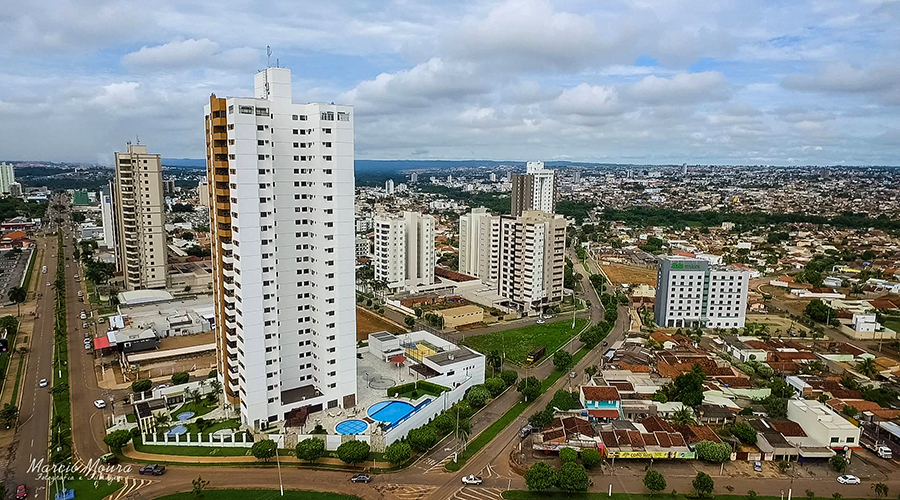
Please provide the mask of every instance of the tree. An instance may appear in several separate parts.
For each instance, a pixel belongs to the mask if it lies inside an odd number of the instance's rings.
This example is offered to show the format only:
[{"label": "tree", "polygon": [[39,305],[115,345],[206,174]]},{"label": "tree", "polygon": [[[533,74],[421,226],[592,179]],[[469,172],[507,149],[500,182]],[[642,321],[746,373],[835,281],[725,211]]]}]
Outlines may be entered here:
[{"label": "tree", "polygon": [[370,452],[370,445],[362,441],[354,441],[343,442],[337,449],[337,454],[340,459],[347,464],[352,465],[366,461]]},{"label": "tree", "polygon": [[325,444],[323,440],[316,438],[307,438],[296,444],[295,451],[295,455],[299,460],[303,460],[311,463],[315,462],[325,454]]},{"label": "tree", "polygon": [[152,385],[152,381],[149,379],[136,380],[138,381],[133,382],[131,386],[134,393],[139,393],[147,391],[151,389]]},{"label": "tree", "polygon": [[105,435],[102,441],[114,451],[118,451],[128,443],[131,439],[131,435],[128,430],[120,429]]},{"label": "tree", "polygon": [[437,437],[434,428],[426,425],[409,431],[407,436],[407,440],[413,450],[420,452],[424,452],[431,448],[435,444]]},{"label": "tree", "polygon": [[816,299],[808,303],[804,311],[804,315],[815,321],[822,323],[826,323],[829,319],[834,317],[834,311],[829,307],[820,299]]},{"label": "tree", "polygon": [[415,324],[415,318],[412,316],[407,316],[404,318],[404,322],[408,328],[412,328]]},{"label": "tree", "polygon": [[671,414],[669,418],[672,423],[682,425],[692,425],[696,423],[696,422],[693,416],[693,413],[690,408],[686,406],[683,406]]},{"label": "tree", "polygon": [[208,397],[212,401],[218,401],[219,396],[222,392],[223,388],[222,384],[217,378],[213,378],[210,383],[211,392]]},{"label": "tree", "polygon": [[582,464],[588,469],[592,469],[601,463],[602,463],[603,459],[599,452],[595,449],[591,448],[586,448],[581,453]]},{"label": "tree", "polygon": [[184,384],[188,382],[190,378],[189,374],[184,372],[172,374],[171,381],[173,385],[179,385]]},{"label": "tree", "polygon": [[559,456],[562,463],[564,464],[572,462],[577,462],[578,455],[577,451],[571,448],[564,448],[559,451]]},{"label": "tree", "polygon": [[852,418],[854,418],[858,413],[858,412],[857,408],[851,405],[847,405],[842,408],[841,413],[846,416]]},{"label": "tree", "polygon": [[689,372],[682,373],[675,378],[673,383],[671,399],[675,401],[680,401],[689,407],[694,407],[702,403],[703,397],[704,383],[706,379],[705,373],[699,364],[695,364]]},{"label": "tree", "polygon": [[573,363],[573,358],[571,354],[563,350],[559,350],[554,354],[553,359],[553,363],[557,370],[566,370]]},{"label": "tree", "polygon": [[263,460],[267,462],[269,459],[275,456],[277,446],[274,440],[266,439],[254,443],[251,448],[251,453],[255,458]]},{"label": "tree", "polygon": [[502,364],[502,357],[500,351],[496,349],[493,349],[488,352],[486,356],[486,364],[491,367],[493,375],[501,368]]},{"label": "tree", "polygon": [[846,471],[848,464],[845,456],[836,454],[829,458],[829,464],[834,471],[842,474]]},{"label": "tree", "polygon": [[2,420],[6,428],[10,428],[17,421],[19,414],[19,410],[16,406],[9,403],[5,403],[3,407],[0,411],[0,420]]},{"label": "tree", "polygon": [[874,361],[874,358],[865,358],[858,362],[855,367],[857,369],[855,370],[871,379],[875,377],[878,373],[878,369]]},{"label": "tree", "polygon": [[17,316],[20,316],[20,306],[27,298],[27,292],[23,287],[19,286],[14,286],[9,289],[8,293],[8,297],[10,301],[16,304],[17,308]]},{"label": "tree", "polygon": [[0,318],[0,329],[5,329],[8,337],[17,333],[19,324],[19,320],[15,317],[10,315]]},{"label": "tree", "polygon": [[703,472],[698,472],[691,484],[695,491],[702,497],[708,497],[714,489],[714,482],[710,476]]},{"label": "tree", "polygon": [[529,424],[536,429],[542,429],[548,427],[552,423],[553,415],[553,410],[549,408],[542,411],[539,411],[533,414],[529,418]]},{"label": "tree", "polygon": [[192,480],[192,493],[195,499],[200,499],[204,497],[205,493],[205,489],[210,485],[210,481],[201,479],[203,478],[199,475],[197,479]]},{"label": "tree", "polygon": [[695,449],[697,456],[699,459],[714,463],[721,463],[726,461],[730,458],[731,452],[730,446],[724,443],[717,443],[710,441],[701,441],[695,444]]},{"label": "tree", "polygon": [[873,489],[877,497],[885,497],[888,495],[889,489],[888,485],[880,482],[872,485],[872,489]]},{"label": "tree", "polygon": [[384,458],[391,464],[396,466],[401,464],[408,460],[411,455],[411,448],[409,444],[405,442],[397,441],[386,447],[384,451]]},{"label": "tree", "polygon": [[501,378],[497,377],[493,377],[487,379],[484,384],[485,388],[490,392],[491,397],[496,397],[502,393],[506,389],[506,384]]},{"label": "tree", "polygon": [[531,466],[525,474],[526,484],[529,490],[536,491],[545,491],[555,486],[557,482],[556,473],[547,463],[539,462]]},{"label": "tree", "polygon": [[644,486],[653,494],[664,490],[667,488],[667,484],[663,475],[656,470],[650,469],[645,474],[643,481]]},{"label": "tree", "polygon": [[562,490],[568,492],[587,491],[589,484],[589,480],[586,469],[581,465],[574,462],[569,462],[563,464],[557,474],[558,487]]},{"label": "tree", "polygon": [[757,432],[755,429],[745,422],[738,422],[731,427],[732,434],[745,444],[755,444],[757,440]]},{"label": "tree", "polygon": [[542,382],[533,376],[528,377],[528,378],[520,380],[517,387],[518,392],[522,394],[526,401],[533,401],[536,397],[540,395]]},{"label": "tree", "polygon": [[474,408],[480,408],[484,406],[491,395],[489,391],[482,384],[471,388],[466,396],[466,401]]},{"label": "tree", "polygon": [[500,373],[501,379],[505,382],[508,387],[515,383],[518,378],[518,374],[513,370],[505,370]]}]

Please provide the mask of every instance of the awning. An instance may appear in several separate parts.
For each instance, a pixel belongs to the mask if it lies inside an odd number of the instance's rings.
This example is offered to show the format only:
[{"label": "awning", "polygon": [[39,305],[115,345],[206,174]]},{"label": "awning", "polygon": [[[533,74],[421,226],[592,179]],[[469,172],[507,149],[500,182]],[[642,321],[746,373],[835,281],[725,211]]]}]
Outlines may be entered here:
[{"label": "awning", "polygon": [[593,417],[598,418],[607,418],[614,419],[619,418],[619,411],[614,409],[602,409],[598,410],[596,409],[588,410],[588,414]]},{"label": "awning", "polygon": [[390,358],[390,362],[400,364],[404,363],[407,359],[405,355],[397,354],[399,355],[395,355]]},{"label": "awning", "polygon": [[105,336],[101,337],[98,337],[93,340],[94,349],[100,349],[109,348],[110,344],[109,339]]}]

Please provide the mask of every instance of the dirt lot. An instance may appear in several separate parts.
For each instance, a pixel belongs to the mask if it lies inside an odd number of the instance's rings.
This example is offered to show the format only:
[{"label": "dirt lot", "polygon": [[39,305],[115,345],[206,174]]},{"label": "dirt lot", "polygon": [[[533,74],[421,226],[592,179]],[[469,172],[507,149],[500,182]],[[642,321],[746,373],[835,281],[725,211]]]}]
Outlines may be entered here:
[{"label": "dirt lot", "polygon": [[357,331],[357,340],[366,340],[370,333],[381,331],[387,331],[391,333],[403,333],[404,330],[393,324],[362,308],[357,307],[356,311]]},{"label": "dirt lot", "polygon": [[657,279],[657,271],[655,267],[641,267],[612,263],[600,265],[612,282],[617,285],[625,283],[632,284],[645,284],[655,287]]}]

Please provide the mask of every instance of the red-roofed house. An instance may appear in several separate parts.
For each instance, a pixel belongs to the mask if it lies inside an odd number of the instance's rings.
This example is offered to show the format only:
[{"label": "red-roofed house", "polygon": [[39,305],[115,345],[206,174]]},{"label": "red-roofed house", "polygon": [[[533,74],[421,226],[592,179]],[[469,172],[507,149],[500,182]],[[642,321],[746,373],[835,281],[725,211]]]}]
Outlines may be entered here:
[{"label": "red-roofed house", "polygon": [[579,391],[580,401],[591,417],[599,419],[611,420],[620,418],[620,395],[617,388],[613,386],[597,386],[581,385]]},{"label": "red-roofed house", "polygon": [[672,337],[664,332],[660,331],[654,331],[650,336],[651,339],[661,345],[663,349],[668,350],[675,348],[678,345]]}]

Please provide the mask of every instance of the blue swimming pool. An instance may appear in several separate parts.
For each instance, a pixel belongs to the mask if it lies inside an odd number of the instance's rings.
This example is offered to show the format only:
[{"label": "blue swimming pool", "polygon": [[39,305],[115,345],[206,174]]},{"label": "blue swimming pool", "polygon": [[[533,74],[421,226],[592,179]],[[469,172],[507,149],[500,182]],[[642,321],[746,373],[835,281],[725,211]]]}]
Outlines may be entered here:
[{"label": "blue swimming pool", "polygon": [[177,425],[171,429],[167,432],[168,437],[173,437],[185,434],[187,431],[186,427],[182,425]]},{"label": "blue swimming pool", "polygon": [[403,419],[413,412],[415,408],[412,404],[401,401],[382,401],[369,407],[367,411],[368,415],[371,419],[383,422],[387,422],[393,424]]},{"label": "blue swimming pool", "polygon": [[338,423],[335,427],[335,431],[337,434],[348,435],[356,435],[364,433],[368,429],[368,424],[362,420],[350,419]]}]

